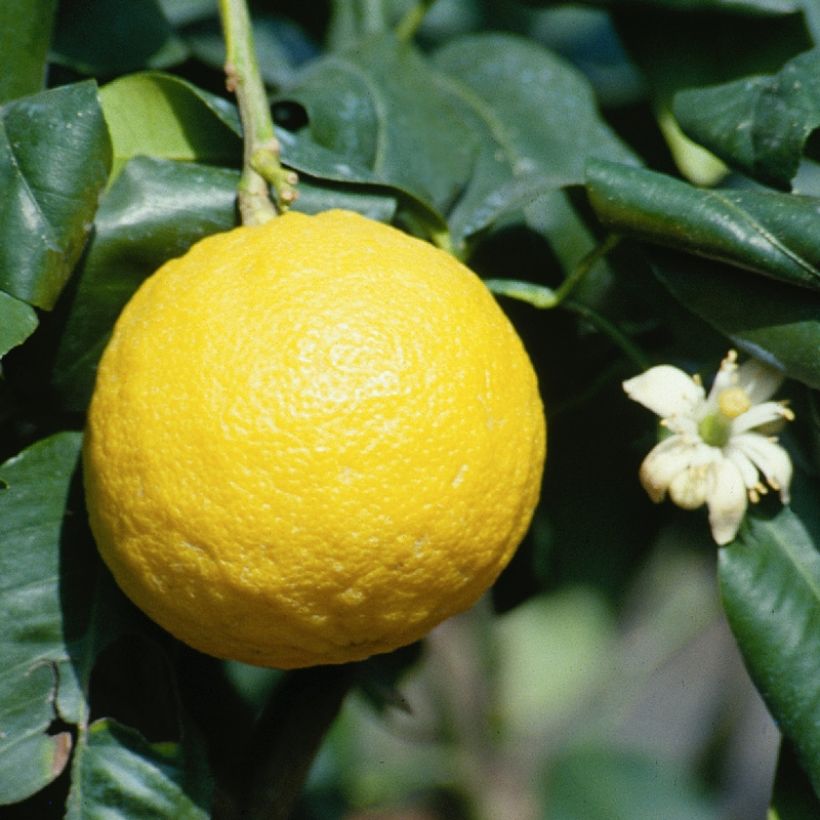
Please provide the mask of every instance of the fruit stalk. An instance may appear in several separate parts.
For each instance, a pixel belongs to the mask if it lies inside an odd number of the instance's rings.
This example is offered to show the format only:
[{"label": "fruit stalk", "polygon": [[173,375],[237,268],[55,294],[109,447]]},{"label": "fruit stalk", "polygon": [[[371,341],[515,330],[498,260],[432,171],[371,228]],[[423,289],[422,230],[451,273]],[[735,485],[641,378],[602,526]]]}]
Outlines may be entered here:
[{"label": "fruit stalk", "polygon": [[[249,13],[245,0],[218,0],[226,48],[225,74],[227,89],[236,95],[243,131],[244,148],[242,173],[238,190],[239,208],[243,224],[250,225],[262,224],[287,209],[296,197],[297,175],[281,166],[279,156],[279,144],[276,138],[266,94],[258,68]],[[269,185],[273,188],[276,202],[271,202]]]},{"label": "fruit stalk", "polygon": [[355,681],[358,664],[344,664],[336,666],[322,666],[292,671],[282,679],[259,718],[247,752],[247,768],[251,775],[241,816],[256,820],[288,820],[301,793],[314,758],[329,727],[335,719],[349,690]]}]

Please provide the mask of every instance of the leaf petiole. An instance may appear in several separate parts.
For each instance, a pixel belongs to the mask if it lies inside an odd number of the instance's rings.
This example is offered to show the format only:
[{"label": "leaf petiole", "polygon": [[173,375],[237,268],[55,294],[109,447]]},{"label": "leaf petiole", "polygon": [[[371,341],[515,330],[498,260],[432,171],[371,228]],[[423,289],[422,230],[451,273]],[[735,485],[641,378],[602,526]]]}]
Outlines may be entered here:
[{"label": "leaf petiole", "polygon": [[550,309],[560,306],[592,269],[598,261],[615,248],[620,241],[620,237],[615,234],[610,234],[590,252],[581,259],[557,289],[518,280],[485,279],[486,286],[494,293],[526,302],[539,309]]},{"label": "leaf petiole", "polygon": [[648,359],[634,342],[612,322],[599,313],[583,303],[568,298],[577,285],[584,279],[598,261],[618,245],[621,236],[610,234],[588,254],[584,256],[557,289],[525,281],[508,279],[490,279],[484,280],[485,285],[495,294],[525,302],[538,309],[552,309],[562,306],[587,320],[601,332],[608,336],[640,370],[645,370],[650,364]]}]

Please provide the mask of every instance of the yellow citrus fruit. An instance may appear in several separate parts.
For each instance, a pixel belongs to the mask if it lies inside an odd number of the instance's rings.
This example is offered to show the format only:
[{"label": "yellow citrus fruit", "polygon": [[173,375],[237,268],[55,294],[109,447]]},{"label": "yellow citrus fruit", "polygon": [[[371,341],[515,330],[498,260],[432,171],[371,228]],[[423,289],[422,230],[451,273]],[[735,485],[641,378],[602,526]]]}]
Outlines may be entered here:
[{"label": "yellow citrus fruit", "polygon": [[448,254],[390,227],[347,211],[329,211],[313,217],[291,212],[259,227],[242,227],[206,238],[144,282],[121,314],[99,367],[83,452],[90,521],[102,555],[126,595],[169,632],[202,652],[259,665],[288,668],[356,660],[412,642],[444,619],[471,606],[497,577],[526,531],[537,500],[545,452],[545,424],[535,374],[516,332],[479,278]]}]

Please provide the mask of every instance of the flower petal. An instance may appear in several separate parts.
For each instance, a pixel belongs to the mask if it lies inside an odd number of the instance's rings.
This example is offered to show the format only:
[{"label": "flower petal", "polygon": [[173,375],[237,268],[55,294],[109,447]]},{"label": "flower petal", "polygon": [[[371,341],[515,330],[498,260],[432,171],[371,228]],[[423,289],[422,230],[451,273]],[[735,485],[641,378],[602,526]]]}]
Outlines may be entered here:
[{"label": "flower petal", "polygon": [[753,406],[748,410],[732,420],[732,435],[737,435],[772,422],[785,420],[793,416],[787,407],[777,402],[766,402]]},{"label": "flower petal", "polygon": [[780,371],[763,363],[756,359],[749,359],[740,366],[738,372],[738,384],[746,393],[753,405],[767,401],[778,389],[784,380],[784,376]]},{"label": "flower petal", "polygon": [[736,385],[738,380],[737,372],[738,370],[736,351],[730,350],[722,361],[711,387],[707,399],[707,403],[711,409],[716,408],[719,394],[727,389]]},{"label": "flower petal", "polygon": [[693,442],[681,436],[673,435],[661,442],[647,455],[640,468],[640,480],[644,488],[652,500],[657,503],[663,500],[671,482],[677,475],[693,466],[705,463],[714,458],[711,451],[715,449],[699,441]]},{"label": "flower petal", "polygon": [[677,506],[687,510],[693,510],[702,506],[705,502],[709,485],[708,475],[710,467],[702,465],[695,467],[691,467],[677,474],[670,483],[668,490],[670,498]]},{"label": "flower petal", "polygon": [[717,544],[722,546],[733,540],[745,513],[747,505],[746,490],[741,472],[733,462],[727,459],[722,459],[714,464],[710,474],[711,479],[706,501],[709,509],[709,520],[713,537]]},{"label": "flower petal", "polygon": [[736,447],[730,439],[729,443],[724,449],[725,456],[735,464],[741,474],[742,478],[747,489],[757,489],[759,481],[759,473],[757,467],[740,447]]},{"label": "flower petal", "polygon": [[670,365],[661,365],[651,368],[642,374],[624,382],[623,387],[629,397],[663,418],[678,415],[691,415],[694,409],[704,400],[704,388],[681,370]]},{"label": "flower petal", "polygon": [[664,419],[663,426],[671,432],[680,434],[691,439],[699,439],[698,425],[698,421],[691,416],[685,415],[676,415]]},{"label": "flower petal", "polygon": [[733,436],[731,441],[732,447],[740,449],[755,464],[771,487],[780,493],[781,501],[786,505],[789,501],[789,486],[791,481],[793,470],[791,459],[784,448],[762,435],[750,432],[737,436]]}]

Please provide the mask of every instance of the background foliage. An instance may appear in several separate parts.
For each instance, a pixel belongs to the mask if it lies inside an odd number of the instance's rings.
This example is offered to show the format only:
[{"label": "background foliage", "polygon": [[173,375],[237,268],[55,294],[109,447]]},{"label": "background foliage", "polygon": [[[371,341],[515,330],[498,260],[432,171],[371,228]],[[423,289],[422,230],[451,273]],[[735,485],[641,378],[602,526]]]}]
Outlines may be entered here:
[{"label": "background foliage", "polygon": [[[755,818],[817,818],[820,787],[820,242],[820,12],[813,0],[612,0],[599,6],[511,0],[438,0],[413,35],[414,14],[427,4],[400,0],[252,3],[255,38],[286,164],[301,174],[299,210],[349,207],[445,246],[492,282],[537,364],[549,417],[550,450],[542,500],[530,534],[488,599],[417,646],[351,667],[285,674],[208,659],[175,642],[126,603],[97,558],[86,522],[77,464],[84,415],[99,357],[118,312],[144,277],[204,235],[233,226],[242,132],[220,70],[224,55],[215,0],[31,0],[0,5],[0,540],[0,800],[5,817],[230,817],[288,803],[302,774],[310,774],[293,810],[303,818],[418,816],[422,818]],[[668,362],[708,376],[730,345],[782,368],[798,419],[785,440],[796,466],[792,507],[763,503],[732,544],[716,553],[703,518],[652,506],[637,483],[637,466],[656,438],[646,413],[625,400],[619,382],[652,363]]]}]

